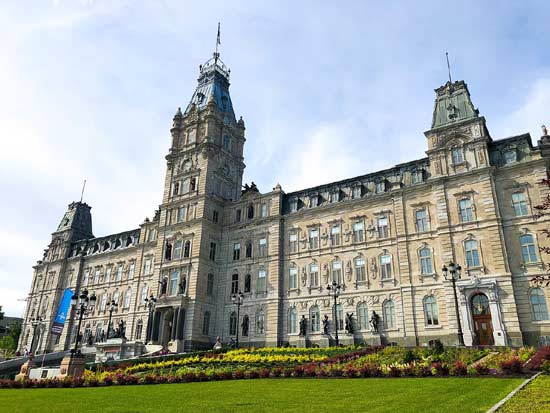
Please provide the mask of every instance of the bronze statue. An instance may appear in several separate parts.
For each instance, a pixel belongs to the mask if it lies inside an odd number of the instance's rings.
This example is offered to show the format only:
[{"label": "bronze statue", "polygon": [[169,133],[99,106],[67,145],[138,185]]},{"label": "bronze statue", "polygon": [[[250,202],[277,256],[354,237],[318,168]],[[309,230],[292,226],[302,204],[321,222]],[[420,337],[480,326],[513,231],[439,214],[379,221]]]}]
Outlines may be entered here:
[{"label": "bronze statue", "polygon": [[371,328],[373,333],[378,333],[379,318],[378,314],[374,311],[372,311],[372,313],[369,323],[370,321]]},{"label": "bronze statue", "polygon": [[345,329],[346,333],[351,334],[353,334],[353,320],[352,322],[353,313],[346,313],[345,324]]},{"label": "bronze statue", "polygon": [[163,280],[158,282],[161,284],[161,288],[160,295],[165,295],[167,291],[167,277],[165,277],[162,279]]},{"label": "bronze statue", "polygon": [[322,321],[323,325],[323,334],[327,335],[329,334],[328,330],[328,326],[329,320],[327,315],[325,313],[324,318]]},{"label": "bronze statue", "polygon": [[299,334],[299,336],[304,337],[306,336],[307,320],[303,314],[299,324],[300,329]]},{"label": "bronze statue", "polygon": [[543,137],[544,136],[548,136],[548,132],[547,128],[543,123],[542,128]]}]

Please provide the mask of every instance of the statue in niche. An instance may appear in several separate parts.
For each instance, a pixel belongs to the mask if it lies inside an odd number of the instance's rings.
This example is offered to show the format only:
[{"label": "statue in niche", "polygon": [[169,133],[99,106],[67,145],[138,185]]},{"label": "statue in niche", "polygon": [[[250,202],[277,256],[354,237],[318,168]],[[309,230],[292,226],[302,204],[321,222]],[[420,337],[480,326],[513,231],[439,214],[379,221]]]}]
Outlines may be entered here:
[{"label": "statue in niche", "polygon": [[185,294],[186,290],[186,282],[187,284],[186,278],[187,277],[183,276],[179,286],[180,288],[179,294]]},{"label": "statue in niche", "polygon": [[351,334],[353,334],[353,323],[352,319],[353,317],[353,313],[346,313],[345,320],[345,329],[346,333]]},{"label": "statue in niche", "polygon": [[158,283],[161,284],[160,294],[161,296],[166,294],[167,290],[167,281],[168,283],[167,277],[165,277]]},{"label": "statue in niche", "polygon": [[302,286],[306,287],[307,277],[306,266],[303,266],[302,269]]},{"label": "statue in niche", "polygon": [[373,279],[376,279],[377,269],[376,259],[373,257],[371,260],[371,264],[370,268],[371,274]]},{"label": "statue in niche", "polygon": [[348,260],[346,266],[346,272],[347,280],[350,281],[351,281],[352,277],[352,267],[351,262],[352,261]]},{"label": "statue in niche", "polygon": [[379,317],[377,313],[373,310],[372,313],[369,323],[371,327],[371,331],[374,333],[378,333],[379,319]]},{"label": "statue in niche", "polygon": [[324,318],[322,321],[323,327],[323,334],[328,335],[328,326],[329,320],[327,315],[325,313]]},{"label": "statue in niche", "polygon": [[329,275],[329,271],[328,264],[324,263],[326,264],[323,264],[323,275],[324,283],[327,284],[328,284]]},{"label": "statue in niche", "polygon": [[303,314],[299,324],[299,335],[300,337],[304,337],[306,336],[307,326],[307,320],[304,315]]}]

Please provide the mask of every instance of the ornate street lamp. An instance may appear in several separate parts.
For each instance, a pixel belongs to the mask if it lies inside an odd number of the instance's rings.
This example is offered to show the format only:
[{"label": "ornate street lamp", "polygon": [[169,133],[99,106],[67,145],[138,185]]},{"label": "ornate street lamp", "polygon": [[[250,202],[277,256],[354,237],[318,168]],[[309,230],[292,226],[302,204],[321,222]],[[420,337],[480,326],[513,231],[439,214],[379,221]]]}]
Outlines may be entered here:
[{"label": "ornate street lamp", "polygon": [[240,308],[244,301],[244,295],[240,290],[237,294],[233,294],[231,298],[232,299],[232,303],[237,306],[237,310],[236,341],[236,348],[239,348],[239,330],[240,312]]},{"label": "ornate street lamp", "polygon": [[80,334],[80,330],[82,321],[85,315],[92,311],[95,305],[96,299],[97,299],[95,293],[89,294],[88,290],[84,289],[80,295],[74,294],[71,299],[71,303],[76,310],[76,312],[79,316],[79,320],[77,330],[74,349],[71,350],[71,358],[77,354],[79,344],[81,335]]},{"label": "ornate street lamp", "polygon": [[146,342],[147,344],[152,339],[152,335],[153,321],[155,320],[152,320],[154,310],[156,305],[157,300],[151,293],[150,297],[144,299],[148,309],[148,321],[147,325]]},{"label": "ornate street lamp", "polygon": [[336,283],[336,281],[333,281],[332,284],[327,285],[328,295],[334,299],[334,307],[333,318],[335,334],[335,338],[336,346],[339,346],[338,327],[337,303],[337,298],[339,297],[341,290],[341,285]]},{"label": "ornate street lamp", "polygon": [[33,329],[33,333],[31,342],[30,351],[32,353],[34,353],[34,344],[36,337],[36,332],[37,328],[40,331],[45,324],[45,321],[41,318],[43,317],[39,317],[31,319],[31,325]]},{"label": "ornate street lamp", "polygon": [[455,304],[455,309],[458,326],[458,336],[459,346],[465,346],[463,336],[463,334],[459,312],[458,300],[456,288],[456,281],[461,278],[461,266],[450,261],[448,268],[444,265],[442,269],[443,274],[445,279],[452,282]]},{"label": "ornate street lamp", "polygon": [[113,311],[117,310],[118,306],[118,305],[113,298],[109,304],[109,318],[108,323],[107,334],[106,338],[109,339],[111,334],[111,327],[112,315]]}]

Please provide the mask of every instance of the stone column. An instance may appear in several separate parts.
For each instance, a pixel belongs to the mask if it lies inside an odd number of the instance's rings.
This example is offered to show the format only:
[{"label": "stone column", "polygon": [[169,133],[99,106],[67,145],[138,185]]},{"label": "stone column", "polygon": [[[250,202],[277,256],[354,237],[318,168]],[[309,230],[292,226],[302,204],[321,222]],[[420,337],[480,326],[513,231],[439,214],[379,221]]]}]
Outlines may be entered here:
[{"label": "stone column", "polygon": [[175,340],[176,336],[177,326],[178,315],[179,311],[179,306],[178,308],[174,308],[173,311],[172,326],[171,333],[170,338],[171,336],[171,340]]},{"label": "stone column", "polygon": [[178,311],[177,323],[176,334],[176,339],[179,340],[183,340],[184,338],[184,334],[185,314],[185,309],[179,306]]}]

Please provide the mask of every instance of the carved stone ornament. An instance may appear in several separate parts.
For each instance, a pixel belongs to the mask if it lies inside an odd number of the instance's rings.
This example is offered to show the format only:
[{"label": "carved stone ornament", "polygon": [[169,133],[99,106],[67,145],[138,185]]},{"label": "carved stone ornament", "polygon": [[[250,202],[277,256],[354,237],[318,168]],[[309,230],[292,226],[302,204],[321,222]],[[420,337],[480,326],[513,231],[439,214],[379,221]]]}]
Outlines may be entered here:
[{"label": "carved stone ornament", "polygon": [[375,279],[376,279],[377,275],[377,268],[376,259],[373,257],[371,260],[371,264],[370,269],[372,278]]},{"label": "carved stone ornament", "polygon": [[351,260],[348,260],[346,266],[346,272],[347,280],[350,281],[351,281],[352,277],[352,269]]},{"label": "carved stone ornament", "polygon": [[329,271],[328,264],[324,263],[326,264],[323,264],[323,275],[324,283],[327,284],[328,284],[329,275]]},{"label": "carved stone ornament", "polygon": [[330,307],[331,303],[330,304],[330,299],[326,298],[324,299],[323,300],[323,306],[326,308]]},{"label": "carved stone ornament", "polygon": [[301,278],[302,282],[302,286],[306,287],[307,275],[306,266],[303,266],[302,269]]},{"label": "carved stone ornament", "polygon": [[481,137],[481,128],[479,124],[477,124],[472,127],[472,135],[474,138],[478,138]]}]

